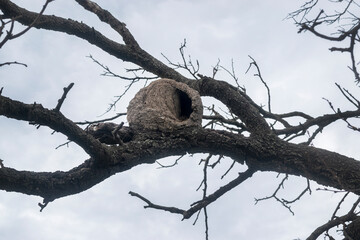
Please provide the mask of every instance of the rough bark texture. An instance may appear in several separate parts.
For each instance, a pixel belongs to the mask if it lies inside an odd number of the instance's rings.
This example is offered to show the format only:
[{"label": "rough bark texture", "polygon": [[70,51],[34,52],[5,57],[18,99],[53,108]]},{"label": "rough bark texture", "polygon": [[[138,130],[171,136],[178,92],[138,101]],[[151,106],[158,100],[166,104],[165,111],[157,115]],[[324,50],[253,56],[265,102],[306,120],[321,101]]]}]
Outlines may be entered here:
[{"label": "rough bark texture", "polygon": [[[162,77],[170,77],[178,82],[182,82],[198,92],[203,96],[211,96],[223,102],[234,115],[238,116],[251,134],[249,138],[223,131],[212,131],[195,128],[190,131],[178,129],[170,134],[161,134],[154,132],[150,129],[146,131],[131,130],[119,131],[128,142],[120,145],[108,146],[99,142],[90,134],[99,134],[99,132],[86,132],[67,119],[59,112],[46,109],[37,104],[25,104],[0,95],[0,114],[7,117],[47,126],[62,133],[81,146],[92,158],[84,163],[87,167],[92,162],[88,175],[82,173],[83,166],[76,167],[68,172],[46,173],[36,173],[22,172],[5,168],[0,168],[0,176],[3,180],[0,184],[0,189],[44,196],[52,196],[53,199],[82,191],[110,176],[116,172],[120,172],[142,163],[151,163],[159,158],[176,154],[203,152],[227,155],[240,162],[245,162],[261,171],[273,171],[303,176],[325,185],[354,192],[359,194],[360,176],[359,172],[360,166],[359,161],[328,151],[307,146],[288,143],[281,140],[276,136],[250,98],[238,89],[225,82],[206,77],[196,80],[189,80],[157,60],[140,48],[136,42],[131,43],[132,39],[124,24],[119,31],[126,40],[126,44],[122,44],[111,41],[95,30],[82,23],[54,16],[42,16],[34,27],[68,33],[84,39],[111,54],[123,60],[132,62]],[[1,0],[0,5],[5,17],[16,17],[16,20],[25,25],[32,23],[37,14],[19,7],[7,0]],[[109,135],[105,142],[118,142]],[[48,184],[48,179],[52,179],[59,184]],[[98,169],[94,165],[110,168],[108,170]],[[179,113],[172,112],[171,119]],[[82,5],[88,1],[78,1]],[[34,185],[29,189],[29,181]],[[192,105],[194,112],[199,110]],[[85,6],[91,8],[90,4]],[[61,175],[62,177],[52,177]]]},{"label": "rough bark texture", "polygon": [[346,240],[351,240],[360,239],[360,218],[358,218],[351,223],[345,227],[345,232],[347,236],[343,239]]}]

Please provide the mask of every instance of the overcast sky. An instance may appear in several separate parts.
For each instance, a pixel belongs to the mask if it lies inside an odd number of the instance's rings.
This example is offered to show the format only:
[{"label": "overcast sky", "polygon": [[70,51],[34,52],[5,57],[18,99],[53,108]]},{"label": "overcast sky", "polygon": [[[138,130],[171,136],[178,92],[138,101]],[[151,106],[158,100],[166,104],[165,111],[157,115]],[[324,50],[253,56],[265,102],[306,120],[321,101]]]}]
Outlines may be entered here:
[{"label": "overcast sky", "polygon": [[[323,97],[335,102],[337,107],[349,107],[334,85],[336,81],[358,94],[358,89],[354,87],[352,74],[347,68],[349,61],[348,55],[328,52],[331,45],[308,34],[297,34],[297,29],[291,20],[284,20],[288,13],[298,8],[304,1],[223,0],[219,1],[168,0],[148,1],[102,0],[97,3],[125,23],[143,48],[154,56],[163,61],[162,53],[175,62],[181,60],[178,49],[181,43],[187,39],[187,53],[200,62],[200,73],[211,75],[213,66],[220,60],[223,66],[230,68],[232,59],[241,83],[247,88],[248,94],[258,103],[266,104],[266,91],[257,78],[252,77],[254,72],[244,74],[250,62],[249,55],[256,59],[272,93],[272,110],[277,113],[299,110],[315,116],[331,112]],[[118,174],[83,193],[56,200],[49,204],[41,214],[37,205],[41,198],[14,193],[0,192],[0,239],[38,239],[71,240],[100,239],[159,239],[204,239],[204,225],[202,216],[194,227],[194,218],[183,222],[180,216],[143,208],[144,203],[128,195],[129,190],[137,192],[160,204],[186,208],[203,194],[195,191],[202,179],[202,168],[197,165],[202,155],[182,159],[175,168],[158,169],[156,164],[139,166],[127,172]],[[15,60],[28,64],[27,68],[17,65],[0,67],[0,87],[4,87],[3,95],[27,103],[37,102],[48,108],[54,108],[62,93],[62,88],[74,81],[74,86],[62,107],[62,112],[73,121],[95,120],[104,113],[116,95],[121,94],[127,84],[117,79],[99,76],[103,71],[86,56],[91,55],[121,75],[129,65],[111,56],[84,41],[62,33],[33,29],[20,38],[9,42],[0,50],[0,62]],[[314,191],[317,186],[312,184],[314,192],[293,205],[294,216],[277,202],[270,200],[254,205],[254,199],[271,195],[283,177],[276,178],[276,173],[257,173],[254,177],[220,199],[209,207],[210,240],[250,239],[254,240],[273,239],[279,240],[304,239],[318,226],[327,222],[342,195]],[[38,129],[26,123],[0,117],[0,157],[6,166],[24,170],[43,171],[67,170],[79,164],[88,157],[75,143],[58,149],[54,148],[67,141],[65,137],[44,127]],[[360,159],[360,155],[353,143],[356,136],[342,123],[336,123],[315,140],[314,145]],[[83,21],[115,40],[121,41],[120,37],[107,26],[99,22],[94,15],[85,11],[73,1],[56,0],[50,4],[45,13]],[[210,171],[210,191],[233,179],[238,174],[235,170],[221,182],[219,178],[231,164],[231,160],[225,159],[216,171]],[[290,199],[296,197],[306,186],[306,179],[291,177],[280,196]],[[109,117],[118,112],[125,112],[128,102],[144,83],[140,83],[128,92],[115,110],[102,117]],[[14,2],[33,11],[39,11],[45,1],[19,1]],[[219,76],[231,83],[231,78],[222,71]],[[164,159],[161,163],[171,163],[174,159]],[[217,103],[210,99],[204,99],[205,103]],[[240,171],[245,169],[240,166],[236,170]],[[125,117],[116,122],[126,121]]]}]

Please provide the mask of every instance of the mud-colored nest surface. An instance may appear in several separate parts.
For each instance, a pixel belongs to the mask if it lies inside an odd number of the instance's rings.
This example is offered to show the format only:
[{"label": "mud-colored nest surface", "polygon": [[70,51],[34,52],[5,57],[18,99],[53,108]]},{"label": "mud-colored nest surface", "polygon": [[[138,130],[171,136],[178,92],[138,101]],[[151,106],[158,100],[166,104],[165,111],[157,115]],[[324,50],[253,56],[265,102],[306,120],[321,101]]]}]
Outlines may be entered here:
[{"label": "mud-colored nest surface", "polygon": [[161,79],[151,83],[150,85],[140,90],[130,102],[127,111],[127,117],[130,127],[136,129],[147,129],[168,131],[175,128],[201,126],[203,107],[199,93],[185,84],[169,79]]}]

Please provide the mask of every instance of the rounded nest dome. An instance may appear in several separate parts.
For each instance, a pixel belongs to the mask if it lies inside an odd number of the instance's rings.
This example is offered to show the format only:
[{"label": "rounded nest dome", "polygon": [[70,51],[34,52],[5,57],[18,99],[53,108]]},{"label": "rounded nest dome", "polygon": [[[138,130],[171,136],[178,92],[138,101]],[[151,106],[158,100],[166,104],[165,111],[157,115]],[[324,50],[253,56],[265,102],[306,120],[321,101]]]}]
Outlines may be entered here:
[{"label": "rounded nest dome", "polygon": [[138,129],[147,129],[167,131],[175,128],[190,127],[201,127],[203,108],[199,93],[185,84],[169,79],[160,79],[153,82],[146,87],[141,89],[130,102],[127,111],[127,119],[131,128]]}]

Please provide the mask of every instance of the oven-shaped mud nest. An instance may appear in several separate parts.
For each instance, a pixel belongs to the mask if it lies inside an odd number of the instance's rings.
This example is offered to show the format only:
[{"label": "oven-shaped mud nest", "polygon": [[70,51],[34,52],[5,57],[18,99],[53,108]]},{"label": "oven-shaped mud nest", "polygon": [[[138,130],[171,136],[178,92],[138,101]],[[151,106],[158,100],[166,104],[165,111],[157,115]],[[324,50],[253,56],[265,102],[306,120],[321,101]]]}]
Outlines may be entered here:
[{"label": "oven-shaped mud nest", "polygon": [[185,84],[169,79],[161,79],[151,83],[150,85],[140,90],[130,102],[127,111],[127,119],[131,128],[140,130],[145,129],[168,131],[179,128],[188,127],[201,127],[203,108],[199,93]]}]

